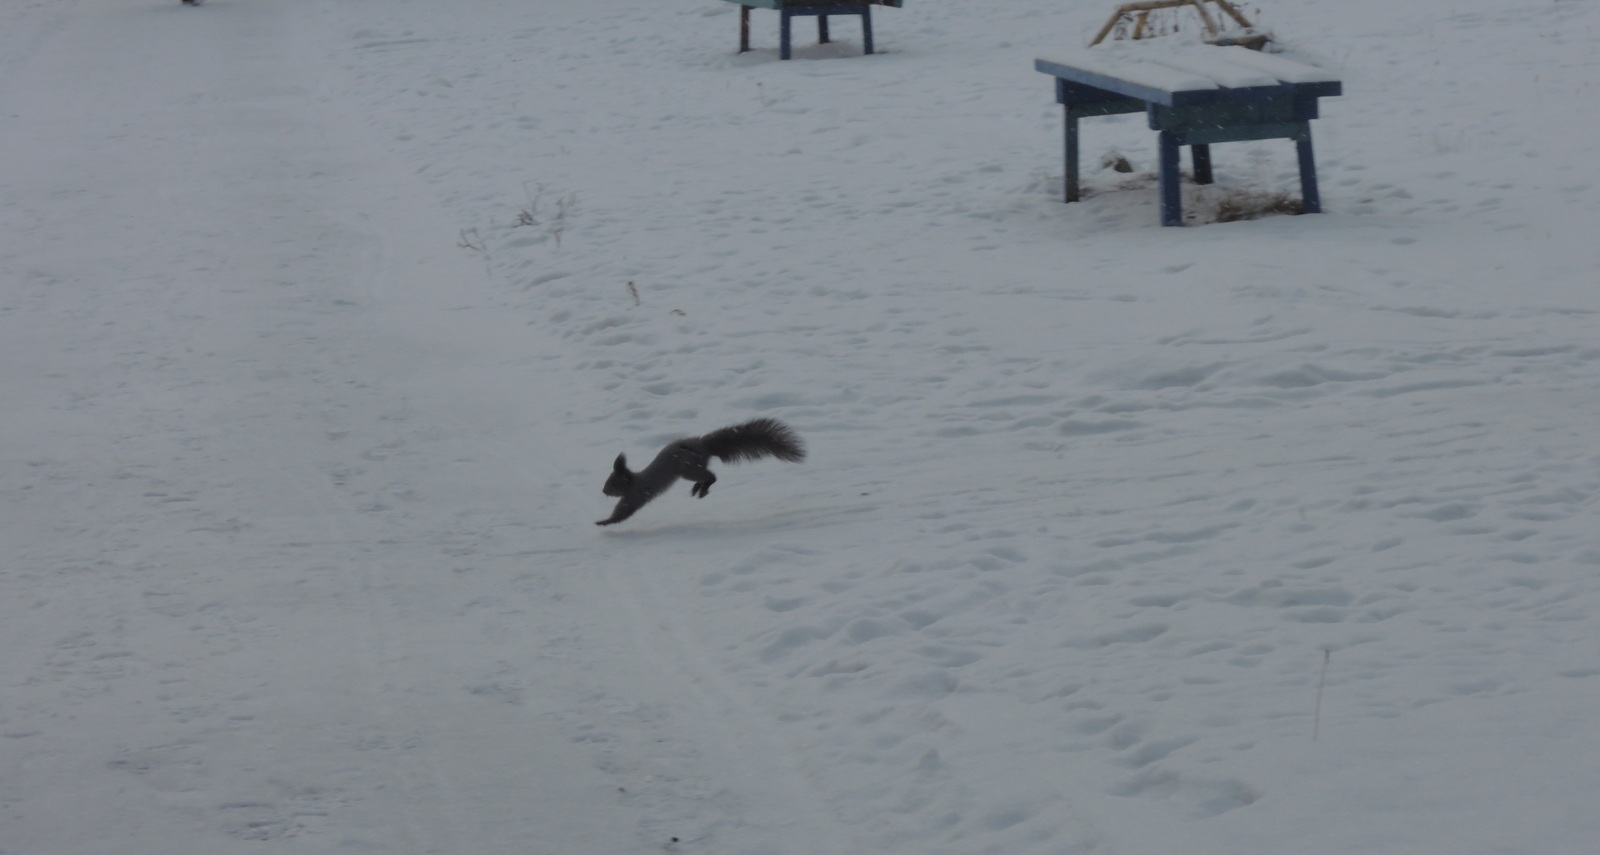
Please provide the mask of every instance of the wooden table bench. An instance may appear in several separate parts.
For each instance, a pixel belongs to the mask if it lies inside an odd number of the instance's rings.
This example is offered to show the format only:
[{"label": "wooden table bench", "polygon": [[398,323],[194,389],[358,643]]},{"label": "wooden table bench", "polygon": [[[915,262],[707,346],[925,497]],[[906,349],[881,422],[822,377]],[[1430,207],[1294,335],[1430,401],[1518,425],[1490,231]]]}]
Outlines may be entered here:
[{"label": "wooden table bench", "polygon": [[791,18],[798,16],[818,17],[819,43],[830,43],[828,17],[843,15],[859,15],[862,21],[864,54],[874,54],[871,20],[871,5],[901,7],[903,0],[727,0],[740,4],[740,53],[750,51],[750,32],[749,21],[751,8],[758,7],[780,11],[780,60],[791,60]]},{"label": "wooden table bench", "polygon": [[1145,111],[1151,129],[1159,132],[1159,177],[1162,226],[1182,226],[1178,147],[1190,145],[1196,183],[1206,184],[1213,181],[1209,147],[1212,143],[1280,138],[1296,141],[1304,213],[1321,212],[1311,140],[1310,121],[1318,117],[1318,97],[1341,95],[1341,82],[1328,71],[1281,57],[1238,47],[1199,45],[1176,47],[1153,44],[1133,44],[1064,51],[1051,59],[1036,59],[1036,70],[1055,77],[1057,99],[1065,111],[1065,202],[1079,201],[1079,118]]}]

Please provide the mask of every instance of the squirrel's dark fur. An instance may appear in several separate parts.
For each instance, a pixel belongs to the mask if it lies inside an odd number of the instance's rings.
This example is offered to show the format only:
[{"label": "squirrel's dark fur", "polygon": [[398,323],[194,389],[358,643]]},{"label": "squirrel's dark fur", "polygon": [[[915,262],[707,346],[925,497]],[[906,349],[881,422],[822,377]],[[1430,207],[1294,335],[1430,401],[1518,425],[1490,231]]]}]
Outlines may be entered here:
[{"label": "squirrel's dark fur", "polygon": [[693,481],[692,495],[703,499],[717,479],[707,466],[713,457],[729,463],[771,457],[793,462],[804,460],[805,452],[802,443],[788,426],[772,418],[760,418],[738,425],[723,428],[701,436],[679,439],[667,444],[650,464],[639,472],[629,471],[623,453],[616,458],[613,472],[602,489],[605,495],[619,498],[612,515],[596,525],[607,525],[623,521],[682,478]]}]

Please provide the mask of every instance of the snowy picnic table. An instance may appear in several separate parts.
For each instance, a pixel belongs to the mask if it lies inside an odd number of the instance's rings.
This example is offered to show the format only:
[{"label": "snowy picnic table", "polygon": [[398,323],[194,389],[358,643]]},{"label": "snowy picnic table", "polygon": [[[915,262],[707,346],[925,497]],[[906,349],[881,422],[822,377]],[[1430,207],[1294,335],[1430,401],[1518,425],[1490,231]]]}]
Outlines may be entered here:
[{"label": "snowy picnic table", "polygon": [[842,15],[856,15],[861,16],[864,54],[874,53],[871,19],[871,5],[900,7],[903,0],[727,0],[740,5],[740,53],[750,51],[749,22],[751,8],[758,7],[780,11],[780,60],[791,59],[791,19],[796,16],[812,16],[818,18],[819,43],[830,43],[828,17]]},{"label": "snowy picnic table", "polygon": [[1152,130],[1159,131],[1161,217],[1163,226],[1182,225],[1179,185],[1179,146],[1190,145],[1196,183],[1206,184],[1213,181],[1209,147],[1211,143],[1280,138],[1294,139],[1297,147],[1304,213],[1321,211],[1311,140],[1310,121],[1318,117],[1318,97],[1341,95],[1341,82],[1329,72],[1307,64],[1237,46],[1194,45],[1175,48],[1159,44],[1121,45],[1063,51],[1049,59],[1035,59],[1036,70],[1056,77],[1057,100],[1065,110],[1065,202],[1079,200],[1078,123],[1079,118],[1145,111]]}]

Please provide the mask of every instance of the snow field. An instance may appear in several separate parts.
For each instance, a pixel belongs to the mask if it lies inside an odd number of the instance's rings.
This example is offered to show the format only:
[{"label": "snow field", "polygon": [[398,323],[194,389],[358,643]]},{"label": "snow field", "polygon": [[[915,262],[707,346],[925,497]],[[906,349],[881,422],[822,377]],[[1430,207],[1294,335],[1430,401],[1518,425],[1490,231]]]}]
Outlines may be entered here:
[{"label": "snow field", "polygon": [[[926,0],[875,15],[879,55],[864,58],[848,21],[820,48],[802,24],[793,62],[776,61],[776,16],[756,12],[755,52],[736,55],[737,9],[727,2],[210,2],[201,8],[75,0],[10,9],[0,42],[3,256],[7,514],[0,759],[0,852],[231,851],[917,853],[1580,852],[1594,839],[1597,566],[1596,248],[1594,3],[1320,4],[1282,0],[1259,15],[1292,54],[1339,69],[1347,86],[1314,124],[1326,214],[1172,230],[1156,226],[1152,136],[1137,116],[1085,121],[1085,165],[1120,152],[1136,172],[1090,171],[1084,204],[1060,204],[1059,109],[1031,58],[1086,39],[1109,10],[1026,0],[995,9]],[[781,416],[807,440],[806,463],[727,466],[705,501],[675,490],[614,531],[597,532],[609,460],[755,415]],[[1289,144],[1218,145],[1216,188],[1186,188],[1185,208],[1203,218],[1220,195],[1296,188]]]}]

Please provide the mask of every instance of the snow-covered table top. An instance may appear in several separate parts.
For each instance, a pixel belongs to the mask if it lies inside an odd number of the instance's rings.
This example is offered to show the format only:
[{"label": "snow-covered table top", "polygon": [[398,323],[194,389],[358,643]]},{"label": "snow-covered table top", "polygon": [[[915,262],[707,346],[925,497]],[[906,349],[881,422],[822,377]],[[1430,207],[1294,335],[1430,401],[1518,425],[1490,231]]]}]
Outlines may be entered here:
[{"label": "snow-covered table top", "polygon": [[1242,99],[1250,90],[1280,92],[1286,89],[1312,97],[1341,94],[1341,83],[1333,73],[1315,66],[1237,46],[1186,45],[1181,47],[1153,44],[1122,44],[1058,51],[1050,58],[1035,59],[1036,70],[1075,83],[1164,106],[1181,106]]}]

